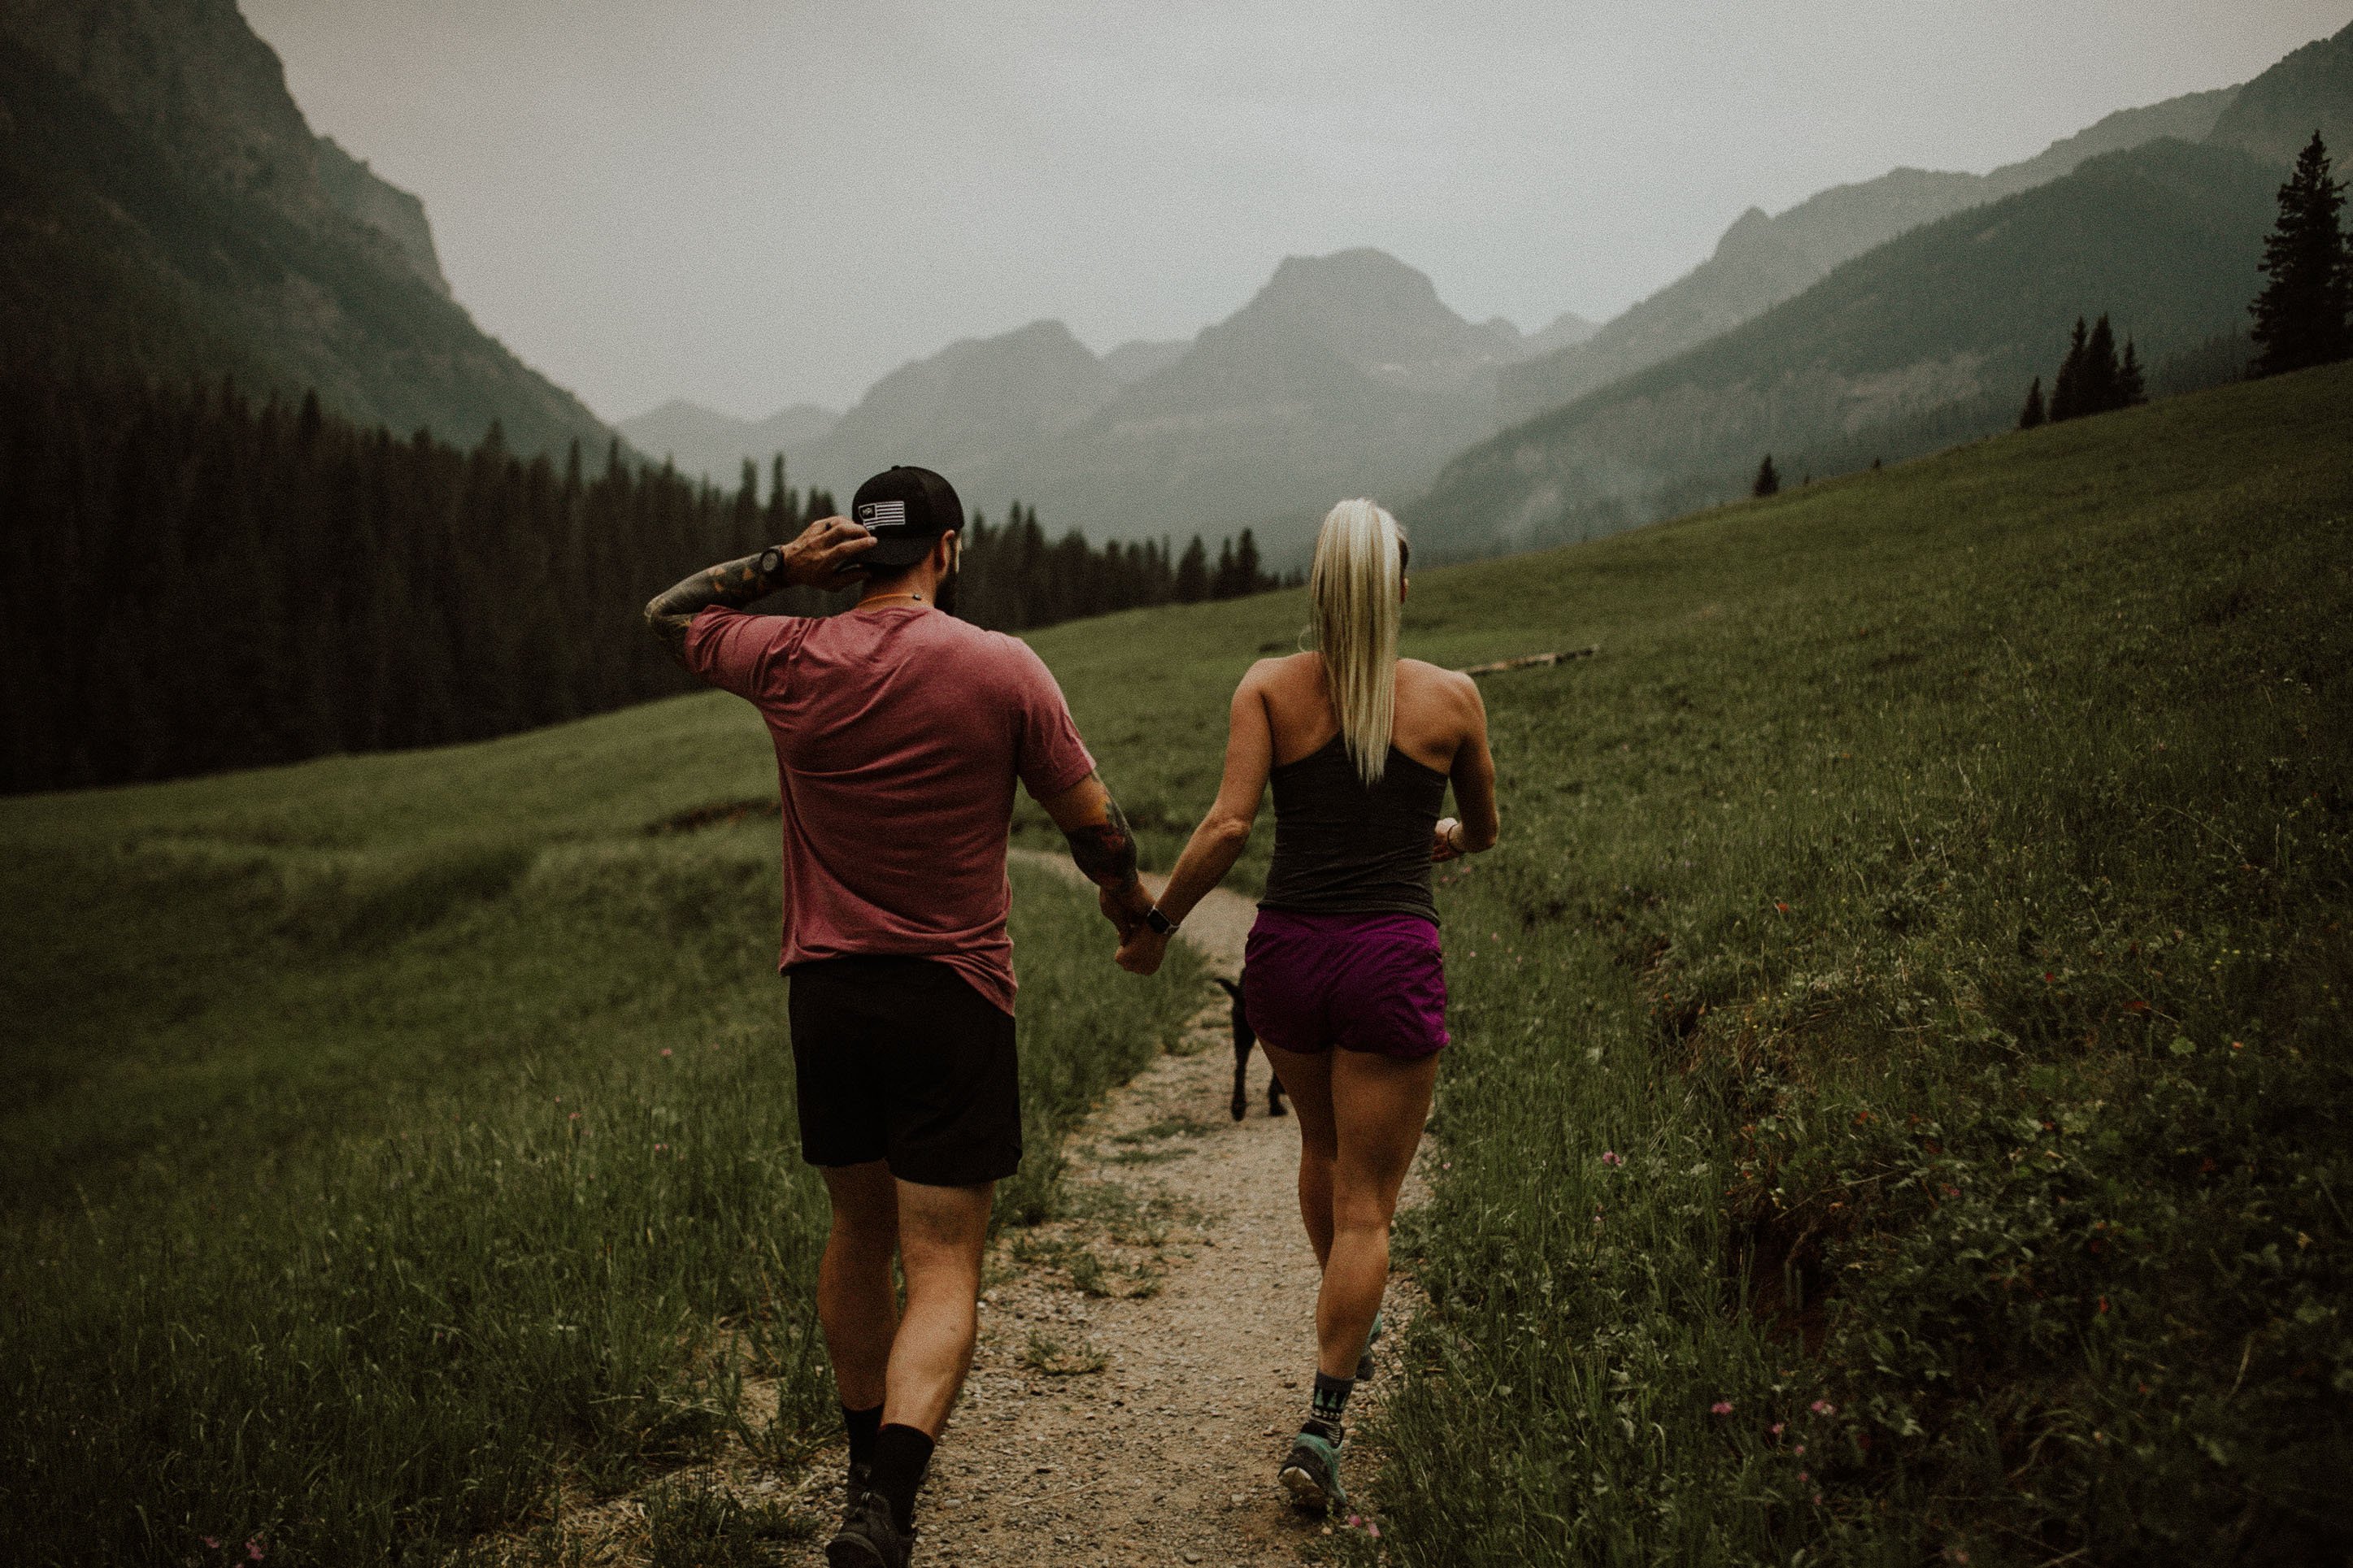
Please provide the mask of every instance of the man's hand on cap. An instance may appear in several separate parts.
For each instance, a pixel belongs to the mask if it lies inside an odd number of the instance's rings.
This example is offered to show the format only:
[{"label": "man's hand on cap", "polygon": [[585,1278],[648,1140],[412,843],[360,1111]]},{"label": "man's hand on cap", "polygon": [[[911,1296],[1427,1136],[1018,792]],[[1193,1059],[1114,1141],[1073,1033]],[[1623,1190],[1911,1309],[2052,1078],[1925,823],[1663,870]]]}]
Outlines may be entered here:
[{"label": "man's hand on cap", "polygon": [[876,540],[867,530],[847,517],[837,515],[811,523],[801,534],[781,549],[784,574],[792,584],[833,591],[860,580],[857,557],[874,547]]}]

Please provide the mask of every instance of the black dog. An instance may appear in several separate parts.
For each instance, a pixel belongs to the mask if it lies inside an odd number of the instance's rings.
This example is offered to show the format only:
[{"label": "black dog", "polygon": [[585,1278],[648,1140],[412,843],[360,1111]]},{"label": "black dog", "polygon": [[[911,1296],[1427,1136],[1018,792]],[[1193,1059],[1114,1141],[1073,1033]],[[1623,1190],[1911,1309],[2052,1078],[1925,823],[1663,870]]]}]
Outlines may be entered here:
[{"label": "black dog", "polygon": [[[1239,983],[1219,978],[1216,981],[1232,999],[1231,1024],[1235,1052],[1234,1087],[1230,1106],[1231,1117],[1238,1121],[1245,1117],[1248,1105],[1247,1080],[1248,1062],[1257,1037],[1246,1017]],[[1268,1113],[1272,1116],[1287,1115],[1280,1078],[1271,1075],[1268,1091]]]}]

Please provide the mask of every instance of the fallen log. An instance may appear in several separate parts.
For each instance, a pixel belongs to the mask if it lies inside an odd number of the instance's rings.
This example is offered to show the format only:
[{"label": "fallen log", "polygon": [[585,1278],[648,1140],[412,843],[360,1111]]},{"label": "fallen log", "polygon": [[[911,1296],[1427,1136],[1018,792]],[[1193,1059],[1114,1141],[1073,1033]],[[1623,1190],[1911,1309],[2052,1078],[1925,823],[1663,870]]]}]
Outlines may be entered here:
[{"label": "fallen log", "polygon": [[1599,653],[1599,644],[1577,649],[1531,654],[1463,668],[1456,672],[1474,677],[1482,676],[1525,668],[1552,666],[1574,659],[1591,657]]}]

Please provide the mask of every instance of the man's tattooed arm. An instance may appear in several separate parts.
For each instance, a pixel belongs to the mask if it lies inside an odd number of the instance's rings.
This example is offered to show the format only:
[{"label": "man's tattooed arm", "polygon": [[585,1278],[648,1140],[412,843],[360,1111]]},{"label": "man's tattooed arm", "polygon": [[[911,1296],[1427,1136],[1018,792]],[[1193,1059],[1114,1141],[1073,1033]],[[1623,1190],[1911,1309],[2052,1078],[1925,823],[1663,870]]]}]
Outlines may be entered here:
[{"label": "man's tattooed arm", "polygon": [[1129,825],[1120,806],[1094,775],[1089,775],[1101,794],[1103,820],[1065,828],[1064,835],[1075,863],[1090,880],[1104,890],[1121,894],[1138,882],[1136,850]]},{"label": "man's tattooed arm", "polygon": [[1103,910],[1124,938],[1152,906],[1152,897],[1138,876],[1136,848],[1127,819],[1097,774],[1092,773],[1070,789],[1040,803],[1063,833],[1076,866],[1098,887]]},{"label": "man's tattooed arm", "polygon": [[707,568],[681,581],[647,603],[643,614],[648,626],[677,661],[685,664],[685,640],[691,622],[702,609],[715,605],[740,609],[787,585],[782,567],[782,550],[774,549]]},{"label": "man's tattooed arm", "polygon": [[648,602],[643,613],[647,626],[678,661],[684,665],[686,631],[696,615],[709,606],[741,608],[791,584],[837,589],[857,580],[856,557],[873,547],[872,535],[849,519],[836,516],[811,524],[791,542],[693,574]]}]

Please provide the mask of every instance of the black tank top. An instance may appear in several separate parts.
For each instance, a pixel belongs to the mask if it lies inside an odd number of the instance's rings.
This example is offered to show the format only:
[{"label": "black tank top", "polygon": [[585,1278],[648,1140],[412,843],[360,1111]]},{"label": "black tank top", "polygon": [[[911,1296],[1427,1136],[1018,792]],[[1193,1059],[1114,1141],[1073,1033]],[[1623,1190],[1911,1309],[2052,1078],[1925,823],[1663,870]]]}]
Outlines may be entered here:
[{"label": "black tank top", "polygon": [[1430,854],[1449,778],[1391,746],[1381,782],[1367,790],[1338,735],[1316,752],[1271,770],[1276,820],[1275,848],[1261,908],[1311,913],[1408,913],[1437,921]]}]

